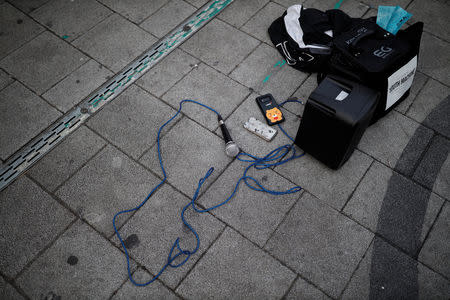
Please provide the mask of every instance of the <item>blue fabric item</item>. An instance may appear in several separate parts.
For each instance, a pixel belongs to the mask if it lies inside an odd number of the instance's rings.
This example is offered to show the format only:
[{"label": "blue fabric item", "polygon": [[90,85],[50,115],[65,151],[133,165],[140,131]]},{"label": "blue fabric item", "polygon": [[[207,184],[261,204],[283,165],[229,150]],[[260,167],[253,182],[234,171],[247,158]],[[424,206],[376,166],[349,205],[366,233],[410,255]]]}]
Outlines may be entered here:
[{"label": "blue fabric item", "polygon": [[391,33],[395,35],[406,21],[410,19],[412,15],[400,7],[398,6],[379,6],[378,8],[377,21],[376,21],[379,26]]}]

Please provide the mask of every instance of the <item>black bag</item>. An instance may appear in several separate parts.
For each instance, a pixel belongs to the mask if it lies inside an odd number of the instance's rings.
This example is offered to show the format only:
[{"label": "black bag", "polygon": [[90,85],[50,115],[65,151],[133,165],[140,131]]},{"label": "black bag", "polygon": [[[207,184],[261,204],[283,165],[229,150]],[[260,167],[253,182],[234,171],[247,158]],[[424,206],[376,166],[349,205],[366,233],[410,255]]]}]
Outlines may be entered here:
[{"label": "black bag", "polygon": [[381,97],[371,123],[376,121],[392,109],[408,96],[416,70],[420,45],[420,40],[423,28],[423,22],[418,22],[404,30],[400,30],[395,36],[386,31],[376,24],[375,18],[369,18],[353,27],[348,31],[340,34],[334,38],[334,45],[333,52],[325,70],[319,74],[318,79],[324,78],[326,74],[336,74],[359,82],[380,92]]}]

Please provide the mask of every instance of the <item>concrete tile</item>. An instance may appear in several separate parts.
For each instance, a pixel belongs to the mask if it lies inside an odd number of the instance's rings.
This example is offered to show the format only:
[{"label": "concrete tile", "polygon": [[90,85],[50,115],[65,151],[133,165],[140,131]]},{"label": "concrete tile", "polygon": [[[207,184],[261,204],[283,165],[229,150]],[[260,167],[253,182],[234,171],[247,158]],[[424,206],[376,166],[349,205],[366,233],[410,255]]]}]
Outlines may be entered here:
[{"label": "concrete tile", "polygon": [[[262,247],[281,222],[288,211],[299,197],[302,193],[295,193],[276,197],[276,196],[266,193],[255,191],[247,187],[243,181],[242,181],[236,194],[228,203],[212,211],[214,215],[237,230],[250,240]],[[207,208],[218,204],[224,201],[231,195],[235,186],[239,179],[243,174],[245,169],[249,164],[235,160],[209,189],[206,193],[202,195],[198,202]],[[296,186],[269,169],[261,170],[256,170],[252,167],[247,174],[260,182],[265,188],[278,191],[284,191]],[[256,186],[252,181],[248,181],[252,186]]]},{"label": "concrete tile", "polygon": [[18,82],[14,82],[0,92],[0,118],[2,121],[2,126],[0,126],[0,157],[5,160],[16,151],[60,116],[60,113]]},{"label": "concrete tile", "polygon": [[[88,125],[101,135],[128,154],[135,158],[137,158],[153,145],[155,144],[159,127],[163,125],[176,111],[158,99],[152,96],[141,88],[133,85],[125,91],[110,104],[89,120]],[[164,133],[172,126],[168,125]]]},{"label": "concrete tile", "polygon": [[12,3],[15,7],[16,7],[27,13],[29,13],[33,11],[38,8],[50,0],[12,0],[8,2]]},{"label": "concrete tile", "polygon": [[450,292],[450,287],[449,282],[442,277],[425,266],[412,259],[380,239],[376,238],[375,242],[371,247],[359,266],[342,296],[342,299],[447,299]]},{"label": "concrete tile", "polygon": [[14,79],[10,77],[7,73],[0,69],[0,90],[1,90],[10,84],[14,81]]},{"label": "concrete tile", "polygon": [[[181,221],[180,214],[184,206],[188,204],[190,200],[169,186],[165,185],[159,189],[155,195],[150,198],[149,202],[136,213],[133,217],[120,231],[121,236],[125,239],[132,235],[137,236],[137,242],[133,247],[129,246],[130,253],[135,259],[146,267],[152,274],[157,274],[166,262],[170,249],[177,238],[180,238],[180,246],[184,249],[193,251],[196,247],[196,240],[192,232],[187,229]],[[225,225],[207,213],[200,214],[189,208],[185,215],[187,221],[197,232],[201,241],[199,250],[191,256],[188,262],[184,265],[176,269],[168,268],[165,271],[159,278],[171,288],[175,288],[195,264],[201,256],[209,247],[221,232]],[[186,256],[182,256],[180,260],[176,260],[175,263],[180,263]],[[119,244],[117,237],[114,237],[114,241]]]},{"label": "concrete tile", "polygon": [[200,30],[181,46],[182,49],[205,62],[209,65],[222,72],[227,74],[237,66],[260,42],[244,33],[217,19],[214,19]]},{"label": "concrete tile", "polygon": [[[179,108],[179,102],[184,99],[193,99],[211,107],[216,110],[225,118],[229,116],[232,112],[245,98],[250,93],[247,88],[231,80],[227,77],[205,64],[201,64],[199,67],[193,70],[184,78],[169,90],[162,98],[174,107]],[[190,103],[185,103],[182,111],[191,118],[195,120],[207,128],[213,130],[218,127],[217,119],[217,115],[197,105]]]},{"label": "concrete tile", "polygon": [[125,0],[127,1],[119,0],[99,0],[104,4],[115,11],[119,13],[128,19],[135,23],[139,23],[143,21],[147,17],[155,12],[165,4],[169,1],[167,0],[154,0],[150,1],[146,0]]},{"label": "concrete tile", "polygon": [[[412,118],[418,122],[423,122],[436,108],[450,94],[450,88],[442,84],[435,80],[430,79],[425,85],[421,91],[417,96],[408,111],[406,115]],[[442,122],[443,120],[439,120]]]},{"label": "concrete tile", "polygon": [[48,32],[45,32],[8,56],[0,62],[0,66],[15,77],[20,80],[38,94],[41,94],[47,90],[55,84],[80,66],[87,60],[86,56],[76,49]]},{"label": "concrete tile", "polygon": [[[238,295],[244,299],[281,298],[295,278],[295,274],[268,255],[230,228],[227,228],[222,235],[199,262],[194,269],[181,284],[176,291],[184,297],[191,299],[210,299],[214,298],[221,299],[230,299]],[[199,289],[198,286],[199,282],[203,283]]]},{"label": "concrete tile", "polygon": [[[158,281],[153,282],[148,286],[144,288],[140,287],[134,285],[128,280],[111,299],[114,300],[125,299],[123,300],[132,299],[147,299],[151,298],[156,299],[168,299],[172,300],[179,299],[173,292],[168,289]],[[147,282],[154,277],[141,268],[138,268],[133,275],[134,280],[140,283]]]},{"label": "concrete tile", "polygon": [[410,107],[414,100],[429,78],[429,77],[419,72],[416,72],[413,83],[410,90],[410,95],[397,106],[396,105],[395,110],[403,114],[407,114],[406,113]]},{"label": "concrete tile", "polygon": [[8,3],[0,3],[0,15],[2,16],[0,19],[0,59],[4,57],[27,42],[32,39],[44,30],[40,25]]},{"label": "concrete tile", "polygon": [[0,193],[0,243],[2,250],[0,256],[0,269],[2,273],[9,277],[13,277],[32,259],[60,233],[67,227],[74,218],[72,214],[65,209],[27,177],[22,176]]},{"label": "concrete tile", "polygon": [[423,122],[424,125],[432,129],[438,133],[450,139],[450,122],[448,122],[448,117],[450,114],[450,94],[445,99],[440,102],[427,117]]},{"label": "concrete tile", "polygon": [[350,217],[367,227],[372,231],[377,233],[412,255],[416,255],[433,223],[442,205],[444,200],[436,195],[379,163],[375,162],[371,167],[361,182],[344,210]]},{"label": "concrete tile", "polygon": [[16,289],[10,284],[8,283],[0,276],[0,298],[3,299],[16,300],[21,299],[25,299],[22,295],[18,293]]},{"label": "concrete tile", "polygon": [[450,200],[450,142],[445,138],[437,135],[433,140],[430,146],[416,170],[413,177],[414,179],[435,192],[449,200]]},{"label": "concrete tile", "polygon": [[[265,124],[265,120],[258,107],[255,100],[258,95],[253,92],[233,113],[231,116],[226,119],[225,123],[233,139],[241,149],[243,151],[256,156],[263,157],[276,148],[287,144],[291,144],[292,142],[289,138],[285,136],[278,126],[272,127],[278,131],[276,135],[270,143],[252,133],[243,127],[244,123],[252,116]],[[281,124],[282,128],[294,139],[300,123],[300,118],[285,110],[282,110],[286,121]],[[222,137],[221,129],[217,127],[216,134]]]},{"label": "concrete tile", "polygon": [[198,8],[199,8],[207,3],[210,0],[186,0],[186,2],[187,2]]},{"label": "concrete tile", "polygon": [[[109,236],[114,232],[112,224],[113,216],[121,210],[133,208],[140,203],[160,180],[124,155],[112,146],[108,146],[103,150],[61,187],[57,190],[56,195],[64,201],[84,219],[99,231]],[[131,216],[128,214],[118,218],[117,224],[120,228],[120,225]]]},{"label": "concrete tile", "polygon": [[423,154],[426,150],[434,134],[433,130],[430,129],[423,126],[419,126],[416,130],[401,154],[396,164],[394,169],[398,172],[408,177],[412,177],[415,170],[422,157]]},{"label": "concrete tile", "polygon": [[27,172],[31,176],[49,190],[53,191],[62,183],[66,180],[94,155],[105,145],[105,141],[89,129],[84,126],[82,126],[59,145],[44,157]]},{"label": "concrete tile", "polygon": [[66,112],[81,101],[108,79],[108,76],[113,76],[112,72],[105,68],[94,60],[89,60],[88,62],[72,73],[41,96],[54,105],[63,112]]},{"label": "concrete tile", "polygon": [[266,5],[269,0],[235,0],[219,15],[219,19],[220,19],[235,27],[239,28],[243,25],[256,13],[262,8]]},{"label": "concrete tile", "polygon": [[297,4],[302,4],[302,5],[308,0],[273,0],[273,2],[275,2],[287,8],[290,6]]},{"label": "concrete tile", "polygon": [[[371,7],[376,9],[381,5],[388,5],[393,6],[398,5],[405,9],[407,9],[406,8],[410,1],[408,0],[369,0],[364,0],[363,2],[366,4],[370,5]],[[332,2],[334,2],[331,0],[327,0]]]},{"label": "concrete tile", "polygon": [[307,154],[301,158],[275,168],[275,172],[279,173],[293,182],[299,185],[309,192],[313,194],[329,205],[339,210],[342,208],[349,197],[372,162],[371,158],[357,150],[355,151],[346,163],[338,170],[334,170],[330,169]]},{"label": "concrete tile", "polygon": [[[265,44],[261,44],[258,48],[241,63],[230,75],[230,77],[261,94],[271,93],[278,102],[280,103],[293,94],[294,92],[308,75],[295,69],[291,68],[285,64],[281,67],[273,67],[277,62],[283,60],[277,50]],[[269,79],[266,78],[270,75]]]},{"label": "concrete tile", "polygon": [[442,274],[448,278],[450,278],[450,260],[448,259],[450,256],[450,230],[449,232],[450,224],[450,205],[447,201],[440,215],[436,222],[421,251],[419,256],[419,260]]},{"label": "concrete tile", "polygon": [[135,83],[158,97],[160,97],[189,72],[190,72],[195,65],[199,63],[199,60],[179,49],[176,49],[172,52],[156,65],[147,72]]},{"label": "concrete tile", "polygon": [[45,299],[80,299],[107,298],[115,291],[126,278],[126,261],[124,255],[115,247],[86,224],[81,221],[77,221],[42,255],[16,280],[18,284],[32,299],[37,299],[43,295],[49,295],[54,296]]},{"label": "concrete tile", "polygon": [[274,20],[278,18],[283,14],[286,9],[284,7],[270,1],[266,6],[256,13],[242,28],[243,31],[271,45],[272,45],[269,35],[267,30]]},{"label": "concrete tile", "polygon": [[[203,185],[203,191],[223,171],[231,159],[226,156],[224,149],[224,141],[218,137],[187,118],[182,118],[161,140],[161,153],[168,182],[187,195],[192,196],[197,188],[199,180],[204,177],[209,168],[214,167],[215,171],[213,173]],[[159,164],[156,144],[152,149],[142,157],[141,162],[155,172],[163,176]]]},{"label": "concrete tile", "polygon": [[450,73],[450,53],[448,50],[450,46],[449,43],[436,37],[424,32],[421,39],[421,47],[420,51],[421,55],[418,63],[418,70],[435,79],[440,81],[445,84],[449,86],[450,84],[450,76],[447,75]]},{"label": "concrete tile", "polygon": [[[343,1],[339,9],[343,11],[353,18],[357,18],[362,17],[369,8],[369,5],[363,3],[363,2],[356,0],[347,0]],[[333,9],[335,5],[338,1],[332,0],[307,0],[304,5],[305,8],[315,8],[324,11],[331,9]],[[367,1],[371,3],[372,5],[372,1]]]},{"label": "concrete tile", "polygon": [[[156,40],[153,36],[117,14],[113,14],[98,24],[88,32],[72,43],[90,55],[102,64],[106,66],[115,72],[118,72],[139,55],[151,46]],[[152,1],[147,3],[154,3]]]},{"label": "concrete tile", "polygon": [[371,125],[366,131],[360,141],[358,148],[384,163],[390,167],[394,168],[405,148],[417,129],[419,128],[420,124],[402,115],[395,111],[392,111],[376,123]]},{"label": "concrete tile", "polygon": [[101,21],[110,15],[113,12],[94,0],[80,0],[76,1],[70,0],[52,0],[31,13],[31,16],[61,37],[69,41],[73,40],[87,31]]},{"label": "concrete tile", "polygon": [[297,103],[287,103],[284,107],[293,113],[302,116],[303,114],[304,108],[312,92],[316,89],[318,85],[317,80],[317,75],[315,74],[311,74],[301,85],[293,94],[292,96],[297,98],[304,103],[304,105],[300,105]]},{"label": "concrete tile", "polygon": [[432,33],[448,41],[450,40],[450,31],[445,21],[450,14],[450,5],[446,0],[445,2],[437,0],[431,0],[426,2],[422,1],[413,1],[408,7],[408,11],[413,15],[410,22],[415,22],[419,21],[424,22],[424,30]]},{"label": "concrete tile", "polygon": [[151,33],[157,37],[161,38],[167,34],[172,30],[179,24],[184,20],[193,14],[196,10],[196,8],[190,4],[182,0],[171,0],[159,10],[154,14],[140,24],[140,27],[146,30]]},{"label": "concrete tile", "polygon": [[304,299],[308,299],[327,300],[331,299],[321,291],[316,288],[299,277],[296,282],[286,297],[287,300]]},{"label": "concrete tile", "polygon": [[337,297],[343,289],[371,241],[374,235],[361,226],[327,206],[323,202],[309,194],[304,193],[264,248],[297,272],[318,286],[333,297]]}]

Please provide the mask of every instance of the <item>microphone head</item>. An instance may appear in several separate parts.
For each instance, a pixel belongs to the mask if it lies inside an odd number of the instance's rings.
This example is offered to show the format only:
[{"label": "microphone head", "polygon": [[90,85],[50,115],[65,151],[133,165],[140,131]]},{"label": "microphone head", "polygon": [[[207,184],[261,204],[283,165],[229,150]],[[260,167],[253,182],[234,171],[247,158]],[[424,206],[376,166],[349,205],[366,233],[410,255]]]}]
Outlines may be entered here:
[{"label": "microphone head", "polygon": [[227,156],[231,157],[235,157],[239,154],[240,150],[239,148],[234,141],[231,141],[227,143],[225,147],[225,152]]}]

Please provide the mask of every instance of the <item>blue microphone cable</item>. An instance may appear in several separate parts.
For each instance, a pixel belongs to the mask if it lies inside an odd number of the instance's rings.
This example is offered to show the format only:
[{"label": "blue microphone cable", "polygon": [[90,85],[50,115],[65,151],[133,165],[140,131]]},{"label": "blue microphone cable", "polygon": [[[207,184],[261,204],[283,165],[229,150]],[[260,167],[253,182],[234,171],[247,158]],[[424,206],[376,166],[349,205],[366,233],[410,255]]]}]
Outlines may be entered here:
[{"label": "blue microphone cable", "polygon": [[[209,110],[217,115],[220,115],[216,110],[206,105],[194,100],[187,99],[180,102],[178,111],[167,121],[159,128],[157,136],[157,147],[159,163],[163,174],[163,179],[156,185],[142,202],[137,206],[131,209],[121,211],[115,214],[113,220],[113,224],[114,230],[124,250],[127,262],[128,277],[133,284],[137,286],[147,286],[153,282],[164,272],[167,267],[176,268],[183,266],[188,261],[191,256],[197,252],[200,246],[200,238],[198,234],[185,218],[185,212],[191,206],[197,213],[203,213],[211,211],[229,202],[235,195],[241,182],[243,182],[251,189],[256,191],[268,193],[272,195],[282,195],[294,193],[301,191],[302,187],[296,186],[284,191],[279,191],[267,189],[254,178],[246,174],[251,167],[260,170],[284,164],[292,160],[303,156],[304,153],[297,155],[294,144],[289,144],[276,148],[263,157],[258,157],[241,151],[236,157],[237,160],[249,164],[245,169],[242,175],[238,180],[231,195],[222,202],[208,208],[202,209],[196,206],[196,201],[199,195],[200,190],[203,184],[213,172],[214,168],[212,167],[207,171],[204,177],[199,180],[197,188],[190,202],[181,210],[181,219],[183,223],[192,233],[196,239],[196,245],[194,249],[184,249],[180,246],[179,237],[175,240],[168,254],[167,260],[158,273],[151,279],[144,283],[138,283],[133,278],[130,267],[130,259],[128,251],[116,225],[116,220],[119,215],[132,212],[137,210],[144,206],[149,199],[155,192],[167,179],[167,175],[164,166],[161,153],[160,138],[163,128],[177,117],[180,113],[184,103],[191,103],[199,105]],[[279,105],[280,107],[288,102],[294,102],[303,103],[297,100],[287,100]],[[282,132],[292,141],[294,140],[287,134],[283,128],[279,125]],[[173,263],[177,258],[181,258],[181,262]]]}]

